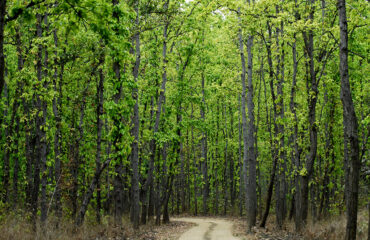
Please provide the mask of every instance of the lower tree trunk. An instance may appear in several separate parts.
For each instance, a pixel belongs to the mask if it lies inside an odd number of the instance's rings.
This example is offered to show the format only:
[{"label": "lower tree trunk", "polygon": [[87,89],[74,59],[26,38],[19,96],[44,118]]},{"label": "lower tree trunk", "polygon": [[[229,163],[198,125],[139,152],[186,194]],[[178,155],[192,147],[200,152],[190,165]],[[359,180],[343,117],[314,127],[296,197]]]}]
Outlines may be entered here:
[{"label": "lower tree trunk", "polygon": [[261,222],[260,227],[264,228],[266,224],[270,209],[270,207],[272,196],[274,184],[274,181],[276,172],[277,160],[278,160],[276,155],[274,158],[273,165],[270,182],[268,188],[267,196],[266,201],[266,208]]},{"label": "lower tree trunk", "polygon": [[114,217],[115,225],[120,226],[122,225],[123,207],[123,187],[124,189],[123,182],[123,176],[122,178],[123,172],[123,166],[122,159],[118,159],[119,161],[120,162],[116,162],[115,167],[114,188]]},{"label": "lower tree trunk", "polygon": [[77,226],[81,226],[82,225],[84,221],[84,217],[86,213],[87,209],[91,199],[92,199],[93,195],[94,192],[102,172],[103,172],[106,167],[110,164],[111,158],[104,162],[104,163],[99,170],[100,171],[96,171],[90,185],[89,186],[85,195],[76,219],[75,222],[75,223]]}]

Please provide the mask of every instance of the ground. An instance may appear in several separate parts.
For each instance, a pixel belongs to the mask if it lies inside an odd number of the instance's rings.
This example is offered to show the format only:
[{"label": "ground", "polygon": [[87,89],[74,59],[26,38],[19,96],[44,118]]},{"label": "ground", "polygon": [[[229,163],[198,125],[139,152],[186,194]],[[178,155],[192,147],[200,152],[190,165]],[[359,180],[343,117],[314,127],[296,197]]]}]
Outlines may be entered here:
[{"label": "ground", "polygon": [[226,240],[224,239],[231,240],[239,240],[232,235],[232,231],[233,223],[229,221],[215,218],[181,218],[177,219],[173,219],[173,221],[177,221],[194,223],[198,224],[187,231],[180,236],[179,240]]},{"label": "ground", "polygon": [[171,221],[182,223],[192,223],[197,224],[182,234],[179,240],[255,240],[259,239],[264,240],[297,240],[304,239],[299,236],[295,234],[289,232],[285,230],[278,231],[274,229],[269,230],[269,228],[264,229],[258,228],[253,228],[253,234],[246,234],[245,229],[246,229],[245,220],[237,218],[229,218],[209,217],[205,218],[199,217],[187,217],[183,218],[175,218]]},{"label": "ground", "polygon": [[[253,227],[253,234],[246,235],[246,221],[245,217],[219,217],[215,216],[203,217],[198,217],[182,215],[171,218],[171,223],[156,226],[153,218],[145,225],[140,226],[138,230],[133,229],[128,216],[123,219],[123,223],[119,227],[114,224],[114,219],[108,216],[102,218],[102,224],[96,224],[95,219],[93,215],[87,217],[83,226],[76,229],[73,221],[69,221],[65,220],[60,222],[50,216],[45,231],[38,229],[37,234],[35,234],[30,220],[24,212],[18,212],[1,217],[0,213],[0,240],[18,239],[27,240],[95,240],[332,240],[343,239],[345,232],[345,215],[334,216],[323,219],[314,223],[310,219],[308,224],[302,233],[297,234],[294,229],[294,222],[287,220],[282,230],[278,230],[276,227],[275,215],[271,215],[265,228]],[[369,213],[368,209],[363,209],[359,212],[357,240],[367,240]]]}]

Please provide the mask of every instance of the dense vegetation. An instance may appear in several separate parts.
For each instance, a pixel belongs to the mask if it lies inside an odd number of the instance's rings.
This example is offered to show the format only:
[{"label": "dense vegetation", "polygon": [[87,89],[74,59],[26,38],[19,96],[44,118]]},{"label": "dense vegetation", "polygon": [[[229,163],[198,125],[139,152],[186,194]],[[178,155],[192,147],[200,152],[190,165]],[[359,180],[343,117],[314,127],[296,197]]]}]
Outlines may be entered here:
[{"label": "dense vegetation", "polygon": [[303,230],[309,218],[314,221],[347,212],[346,239],[356,239],[357,212],[369,202],[369,114],[370,110],[369,53],[369,3],[364,0],[270,0],[251,1],[233,0],[95,0],[7,0],[0,0],[0,159],[1,221],[5,221],[7,213],[19,211],[36,226],[44,227],[52,216],[59,220],[72,219],[78,227],[86,217],[93,218],[100,224],[103,216],[114,216],[115,224],[120,225],[124,216],[129,216],[135,229],[154,217],[157,224],[168,222],[170,213],[246,215],[248,232],[257,224],[264,228],[270,211],[276,216],[277,227],[282,229],[287,220],[294,219],[296,230]]}]

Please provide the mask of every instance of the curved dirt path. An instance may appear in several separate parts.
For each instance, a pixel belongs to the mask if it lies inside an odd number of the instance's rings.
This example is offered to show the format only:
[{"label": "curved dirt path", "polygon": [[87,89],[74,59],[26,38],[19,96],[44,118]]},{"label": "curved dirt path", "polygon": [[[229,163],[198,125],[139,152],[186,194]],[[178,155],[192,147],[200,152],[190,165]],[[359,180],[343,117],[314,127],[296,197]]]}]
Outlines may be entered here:
[{"label": "curved dirt path", "polygon": [[194,227],[185,232],[178,240],[241,240],[232,235],[232,228],[233,224],[228,221],[220,219],[206,218],[177,218],[173,221],[180,221],[194,223],[198,225]]}]

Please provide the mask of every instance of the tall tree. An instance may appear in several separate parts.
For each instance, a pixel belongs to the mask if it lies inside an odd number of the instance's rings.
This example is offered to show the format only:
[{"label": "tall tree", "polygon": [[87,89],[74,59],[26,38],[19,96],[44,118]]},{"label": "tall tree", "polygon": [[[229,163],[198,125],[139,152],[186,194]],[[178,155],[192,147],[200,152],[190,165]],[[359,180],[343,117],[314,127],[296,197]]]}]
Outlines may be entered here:
[{"label": "tall tree", "polygon": [[346,216],[347,220],[345,240],[355,240],[357,231],[358,194],[359,186],[359,174],[361,163],[359,156],[358,124],[352,97],[349,78],[348,61],[348,27],[346,9],[346,0],[338,0],[339,21],[340,31],[340,66],[341,88],[340,95],[343,107],[344,149],[345,186],[346,212]]}]

